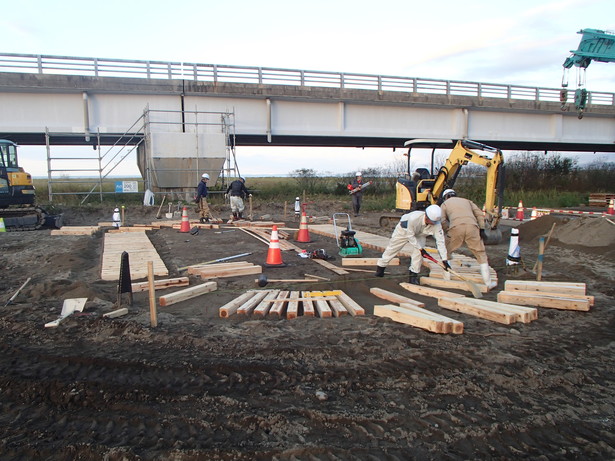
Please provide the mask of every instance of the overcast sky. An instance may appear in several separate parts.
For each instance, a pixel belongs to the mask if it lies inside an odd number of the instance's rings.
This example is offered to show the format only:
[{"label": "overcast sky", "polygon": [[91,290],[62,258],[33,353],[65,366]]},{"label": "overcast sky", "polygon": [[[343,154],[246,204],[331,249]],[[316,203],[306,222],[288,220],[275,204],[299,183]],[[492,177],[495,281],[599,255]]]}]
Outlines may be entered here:
[{"label": "overcast sky", "polygon": [[[0,52],[206,63],[360,73],[472,81],[559,88],[562,76],[562,63],[579,42],[579,30],[585,27],[615,31],[615,0],[561,0],[537,2],[533,0],[501,1],[474,0],[470,2],[443,0],[437,2],[400,0],[311,0],[306,2],[286,0],[186,0],[179,2],[148,0],[89,2],[66,0],[55,2],[47,0],[0,0],[2,31]],[[375,156],[372,150],[353,149],[333,162],[330,151],[320,150],[281,156],[256,148],[238,148],[238,160],[243,174],[263,174],[263,156],[271,156],[275,161],[265,163],[272,173],[285,173],[298,168],[311,168],[321,171],[341,172],[381,165],[384,158],[394,163],[395,153]],[[587,88],[593,91],[615,92],[615,64],[593,62],[587,70]],[[23,148],[22,165],[34,169],[34,174],[45,174],[45,162],[30,155],[31,149]],[[571,87],[575,87],[573,70],[570,76]],[[349,155],[355,164],[349,168]]]}]

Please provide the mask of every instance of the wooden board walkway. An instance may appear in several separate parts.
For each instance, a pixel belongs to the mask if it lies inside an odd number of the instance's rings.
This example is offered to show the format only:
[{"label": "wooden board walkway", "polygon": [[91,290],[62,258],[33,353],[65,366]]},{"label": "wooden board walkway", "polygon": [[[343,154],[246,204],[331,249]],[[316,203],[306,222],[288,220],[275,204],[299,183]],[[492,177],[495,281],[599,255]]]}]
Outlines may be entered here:
[{"label": "wooden board walkway", "polygon": [[168,276],[169,272],[153,245],[147,236],[145,232],[128,232],[124,233],[105,233],[103,243],[103,249],[101,273],[102,280],[119,280],[121,257],[123,251],[127,251],[129,255],[129,260],[131,279],[135,280],[146,278],[148,274],[147,265],[148,261],[153,261],[154,276]]}]

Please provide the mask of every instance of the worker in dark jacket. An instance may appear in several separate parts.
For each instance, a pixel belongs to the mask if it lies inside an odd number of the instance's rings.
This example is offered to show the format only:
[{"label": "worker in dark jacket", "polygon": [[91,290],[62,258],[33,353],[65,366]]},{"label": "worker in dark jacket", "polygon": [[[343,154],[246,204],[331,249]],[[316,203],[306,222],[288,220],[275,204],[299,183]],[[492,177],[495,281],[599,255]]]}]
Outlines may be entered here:
[{"label": "worker in dark jacket", "polygon": [[233,216],[233,220],[243,219],[243,212],[245,208],[243,198],[251,195],[245,185],[245,179],[242,177],[232,182],[228,187],[226,193],[230,198],[231,209]]},{"label": "worker in dark jacket", "polygon": [[209,222],[213,217],[210,210],[207,200],[208,192],[207,186],[207,182],[211,177],[205,172],[202,176],[197,188],[197,192],[196,196],[195,201],[199,206],[199,214],[201,223]]}]

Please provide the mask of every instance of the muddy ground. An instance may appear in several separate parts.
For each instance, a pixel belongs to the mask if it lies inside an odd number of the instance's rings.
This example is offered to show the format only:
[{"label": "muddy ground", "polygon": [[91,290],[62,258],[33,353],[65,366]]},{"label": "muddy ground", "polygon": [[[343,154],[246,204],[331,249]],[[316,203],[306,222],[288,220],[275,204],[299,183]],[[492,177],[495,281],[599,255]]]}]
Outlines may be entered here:
[{"label": "muddy ground", "polygon": [[[438,308],[434,299],[416,296],[429,309],[464,322],[464,335],[438,335],[372,315],[374,304],[384,304],[368,292],[377,286],[409,296],[397,283],[406,281],[408,261],[389,269],[383,280],[361,271],[343,277],[291,252],[282,252],[286,268],[265,268],[268,278],[302,278],[305,273],[328,277],[332,281],[312,284],[270,284],[267,288],[342,289],[368,311],[363,317],[281,319],[277,318],[219,317],[217,308],[255,286],[253,276],[218,279],[218,291],[159,309],[158,328],[150,328],[148,293],[136,293],[128,315],[111,320],[100,316],[114,309],[118,283],[100,280],[103,231],[91,236],[51,236],[49,230],[0,234],[0,458],[15,460],[214,460],[324,460],[615,459],[615,323],[614,319],[615,225],[602,218],[546,217],[520,225],[522,256],[528,271],[505,275],[508,241],[488,248],[491,265],[498,271],[499,286],[484,298],[494,300],[507,278],[536,279],[530,271],[536,259],[538,238],[557,224],[545,257],[543,280],[585,282],[596,301],[590,313],[539,308],[539,319],[529,324],[504,325]],[[251,251],[244,260],[263,265],[268,246],[240,231],[220,233],[205,229],[195,236],[169,229],[147,232],[174,278],[182,266]],[[109,220],[113,210],[64,209],[66,225],[90,225]],[[53,330],[43,325],[59,316],[64,298],[88,297],[83,314],[71,316]],[[378,229],[378,214],[370,213],[352,219],[355,229],[390,235],[390,231]],[[127,224],[154,222],[157,209],[127,209]],[[337,254],[335,240],[311,234],[313,243],[297,245]],[[340,205],[323,203],[308,212],[321,217],[340,210]],[[270,214],[275,221],[282,221],[281,208],[259,206],[254,215]],[[31,281],[8,306],[3,306],[29,276]],[[364,257],[379,257],[378,251],[365,250]],[[286,225],[298,227],[290,218]]]}]

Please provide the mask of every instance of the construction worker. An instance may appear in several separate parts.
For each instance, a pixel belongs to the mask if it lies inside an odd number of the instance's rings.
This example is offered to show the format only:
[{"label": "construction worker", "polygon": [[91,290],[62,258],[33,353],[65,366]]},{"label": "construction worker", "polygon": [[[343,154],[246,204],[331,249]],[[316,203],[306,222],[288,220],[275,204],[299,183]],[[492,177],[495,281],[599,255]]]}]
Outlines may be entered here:
[{"label": "construction worker", "polygon": [[480,272],[486,286],[490,289],[495,287],[496,283],[492,282],[488,262],[487,256],[482,238],[484,237],[485,221],[483,211],[476,206],[472,201],[458,196],[453,189],[447,189],[442,193],[443,204],[441,205],[442,215],[442,223],[445,234],[445,241],[448,254],[450,255],[465,243],[468,248],[480,264]]},{"label": "construction worker", "polygon": [[353,208],[354,216],[358,216],[360,210],[362,199],[362,188],[364,184],[361,172],[356,172],[355,179],[348,185],[348,189],[352,197],[352,204]]},{"label": "construction worker", "polygon": [[195,198],[195,203],[199,204],[199,214],[201,223],[209,222],[214,217],[211,213],[210,208],[207,201],[208,191],[207,187],[207,183],[210,177],[207,173],[201,175],[201,180],[198,185],[197,190],[197,194]]},{"label": "construction worker", "polygon": [[411,247],[411,264],[409,268],[409,283],[419,285],[418,274],[421,268],[423,257],[428,254],[424,248],[427,236],[431,235],[435,239],[437,248],[446,271],[450,270],[443,231],[440,223],[441,217],[441,208],[437,205],[431,205],[424,211],[414,211],[403,215],[394,230],[386,249],[377,263],[376,277],[383,277],[386,267],[405,245],[409,243]]},{"label": "construction worker", "polygon": [[243,198],[251,195],[245,185],[245,179],[242,177],[232,182],[228,187],[226,193],[227,196],[230,196],[230,201],[231,209],[233,216],[232,220],[243,219],[243,212],[245,208]]}]

